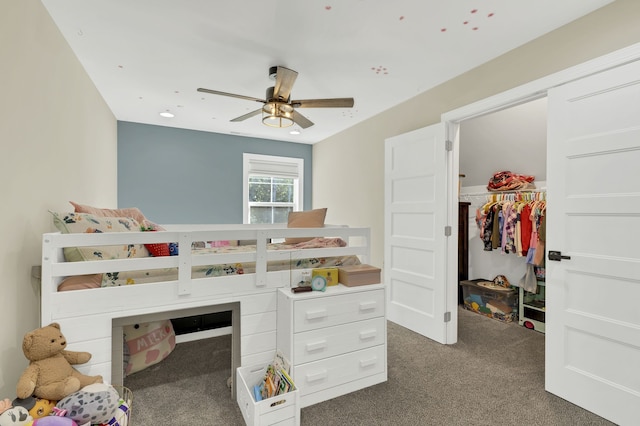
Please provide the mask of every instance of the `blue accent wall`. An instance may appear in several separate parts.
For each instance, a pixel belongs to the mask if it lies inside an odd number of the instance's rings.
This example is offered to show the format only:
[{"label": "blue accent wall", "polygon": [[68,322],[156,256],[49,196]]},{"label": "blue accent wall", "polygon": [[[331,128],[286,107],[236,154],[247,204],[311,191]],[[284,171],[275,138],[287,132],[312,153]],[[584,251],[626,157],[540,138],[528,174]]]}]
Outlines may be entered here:
[{"label": "blue accent wall", "polygon": [[139,207],[149,220],[159,223],[174,224],[204,224],[208,223],[231,224],[243,223],[242,206],[243,153],[249,153],[304,158],[304,210],[310,209],[312,197],[312,145],[244,137],[118,121],[118,207]]}]

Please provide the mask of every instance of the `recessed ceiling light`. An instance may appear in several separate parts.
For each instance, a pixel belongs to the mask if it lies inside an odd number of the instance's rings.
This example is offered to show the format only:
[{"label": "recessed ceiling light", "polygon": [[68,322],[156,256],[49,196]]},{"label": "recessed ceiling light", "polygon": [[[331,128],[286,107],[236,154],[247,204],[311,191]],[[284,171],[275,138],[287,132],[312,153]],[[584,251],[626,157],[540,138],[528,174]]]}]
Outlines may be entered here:
[{"label": "recessed ceiling light", "polygon": [[164,111],[166,112],[161,112],[159,115],[166,118],[173,118],[174,116],[175,115],[171,113],[168,111]]},{"label": "recessed ceiling light", "polygon": [[289,133],[293,135],[298,135],[300,134],[300,130],[298,129],[294,129],[289,132]]}]

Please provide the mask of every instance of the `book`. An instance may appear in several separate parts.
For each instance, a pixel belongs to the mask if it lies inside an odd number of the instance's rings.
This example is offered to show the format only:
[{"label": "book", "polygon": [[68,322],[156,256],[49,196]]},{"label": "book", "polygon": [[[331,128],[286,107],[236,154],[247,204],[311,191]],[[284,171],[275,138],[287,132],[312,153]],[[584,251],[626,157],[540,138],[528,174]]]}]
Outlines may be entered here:
[{"label": "book", "polygon": [[258,402],[262,400],[262,386],[260,385],[254,385],[253,389],[255,401]]},{"label": "book", "polygon": [[289,392],[295,390],[295,386],[292,379],[289,374],[290,372],[290,363],[279,350],[275,356],[273,362],[267,366],[262,382],[254,386],[253,391],[256,402]]}]

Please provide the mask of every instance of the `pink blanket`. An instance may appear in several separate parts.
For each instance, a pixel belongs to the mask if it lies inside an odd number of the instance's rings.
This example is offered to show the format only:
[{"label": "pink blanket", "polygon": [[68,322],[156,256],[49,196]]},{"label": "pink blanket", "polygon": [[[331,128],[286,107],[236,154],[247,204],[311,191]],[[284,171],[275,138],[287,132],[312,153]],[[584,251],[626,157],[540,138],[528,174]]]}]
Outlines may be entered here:
[{"label": "pink blanket", "polygon": [[343,247],[347,247],[347,243],[343,240],[339,238],[331,238],[317,237],[305,242],[301,242],[293,245],[288,246],[288,248],[302,249],[315,248]]}]

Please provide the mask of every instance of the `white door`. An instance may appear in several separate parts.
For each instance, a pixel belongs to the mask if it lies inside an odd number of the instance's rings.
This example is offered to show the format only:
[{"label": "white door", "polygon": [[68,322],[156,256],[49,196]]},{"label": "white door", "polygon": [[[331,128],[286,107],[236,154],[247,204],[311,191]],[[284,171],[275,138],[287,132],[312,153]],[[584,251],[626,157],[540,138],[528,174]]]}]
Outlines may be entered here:
[{"label": "white door", "polygon": [[[388,319],[396,323],[441,343],[447,343],[447,326],[458,322],[449,320],[451,315],[457,315],[457,311],[446,314],[446,286],[447,240],[445,236],[448,188],[446,176],[448,153],[445,148],[445,124],[439,124],[387,139],[385,145],[385,226],[384,281],[387,285],[387,297]],[[456,329],[453,333],[453,342],[457,339]]]},{"label": "white door", "polygon": [[548,186],[547,249],[571,258],[559,261],[547,260],[546,369],[546,390],[620,425],[640,424],[640,217],[640,62],[635,62],[549,90],[548,153]]}]

